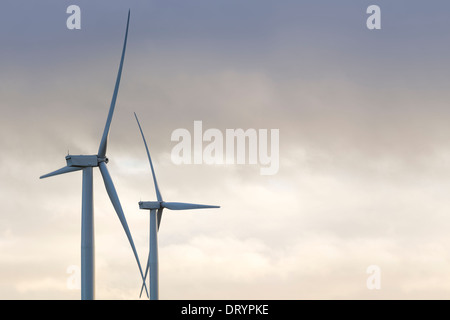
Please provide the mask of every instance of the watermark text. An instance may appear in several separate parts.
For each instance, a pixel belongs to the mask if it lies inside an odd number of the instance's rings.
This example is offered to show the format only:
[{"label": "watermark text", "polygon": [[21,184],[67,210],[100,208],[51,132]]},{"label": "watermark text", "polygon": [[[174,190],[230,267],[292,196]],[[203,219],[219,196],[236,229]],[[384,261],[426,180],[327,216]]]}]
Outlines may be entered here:
[{"label": "watermark text", "polygon": [[241,165],[245,164],[261,166],[260,171],[260,175],[273,175],[277,173],[279,169],[279,129],[238,129],[226,129],[224,134],[221,130],[214,128],[209,128],[203,132],[203,125],[202,121],[194,121],[193,133],[184,128],[179,128],[173,131],[171,137],[171,141],[179,142],[172,148],[171,157],[172,162],[176,164],[236,164]]}]

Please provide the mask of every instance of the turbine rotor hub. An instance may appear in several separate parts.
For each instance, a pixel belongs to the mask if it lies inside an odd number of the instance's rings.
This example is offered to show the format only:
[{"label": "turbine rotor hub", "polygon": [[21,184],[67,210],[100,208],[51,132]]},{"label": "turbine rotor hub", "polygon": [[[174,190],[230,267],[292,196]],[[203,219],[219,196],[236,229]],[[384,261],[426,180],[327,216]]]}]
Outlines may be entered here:
[{"label": "turbine rotor hub", "polygon": [[106,157],[97,157],[97,159],[98,163],[103,162],[108,163],[109,161],[110,160]]}]

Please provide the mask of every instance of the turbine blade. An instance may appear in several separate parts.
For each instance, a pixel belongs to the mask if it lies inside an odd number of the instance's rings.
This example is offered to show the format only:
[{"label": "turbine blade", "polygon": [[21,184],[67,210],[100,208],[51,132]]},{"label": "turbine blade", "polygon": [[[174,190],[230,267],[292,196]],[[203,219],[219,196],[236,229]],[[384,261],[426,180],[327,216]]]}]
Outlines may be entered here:
[{"label": "turbine blade", "polygon": [[66,173],[77,171],[83,169],[80,167],[72,167],[66,166],[64,167],[49,173],[39,177],[41,178],[39,179],[43,179],[49,177]]},{"label": "turbine blade", "polygon": [[[142,279],[144,280],[144,277],[141,266],[135,246],[122,208],[117,193],[110,175],[105,162],[100,162],[99,166],[104,182],[108,195],[112,203],[125,232],[131,246],[137,263],[141,274]],[[147,288],[145,287],[147,294],[148,294]]]},{"label": "turbine blade", "polygon": [[[147,261],[147,263],[144,276],[143,281],[141,288],[141,290],[139,296],[140,297],[142,296],[142,292],[143,290],[146,286],[146,279],[149,269],[149,263],[150,257],[150,253],[149,253]],[[148,292],[147,295],[148,297]]]},{"label": "turbine blade", "polygon": [[137,116],[135,112],[134,114],[136,119],[143,139],[146,150],[148,157],[152,173],[157,199],[158,201],[162,201],[162,197],[159,189],[155,174],[151,158],[149,151],[143,132]]},{"label": "turbine blade", "polygon": [[220,208],[220,206],[207,205],[197,204],[186,203],[176,202],[163,202],[162,204],[163,208],[167,208],[171,210],[182,210],[197,209],[216,208]]},{"label": "turbine blade", "polygon": [[159,208],[161,209],[158,209],[157,216],[157,226],[159,232],[159,229],[162,217],[163,208]]},{"label": "turbine blade", "polygon": [[119,88],[122,71],[127,41],[128,31],[130,16],[130,10],[128,14],[125,37],[123,47],[122,54],[119,67],[116,81],[113,95],[108,115],[107,119],[102,138],[100,144],[98,152],[98,156],[102,158],[106,156],[107,143],[109,132],[110,127],[114,111],[117,97]]},{"label": "turbine blade", "polygon": [[[141,288],[139,296],[140,297],[142,296],[142,292],[144,288],[145,286],[146,288],[146,278],[149,270],[150,258],[150,252],[149,252],[147,260],[147,264],[145,269],[145,273],[143,278],[143,282]],[[147,295],[148,297],[148,292]]]}]

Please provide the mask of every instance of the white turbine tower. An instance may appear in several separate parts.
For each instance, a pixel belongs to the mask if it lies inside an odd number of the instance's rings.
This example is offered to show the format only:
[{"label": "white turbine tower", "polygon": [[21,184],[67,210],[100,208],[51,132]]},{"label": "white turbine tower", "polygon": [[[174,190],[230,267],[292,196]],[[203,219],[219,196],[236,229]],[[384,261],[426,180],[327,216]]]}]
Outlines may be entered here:
[{"label": "white turbine tower", "polygon": [[158,265],[158,237],[157,235],[161,221],[163,209],[166,208],[170,210],[184,210],[195,209],[220,208],[220,206],[175,202],[167,202],[163,201],[158,185],[155,174],[154,169],[148,147],[139,121],[135,112],[135,117],[139,127],[139,129],[143,139],[149,161],[156,193],[157,201],[140,201],[139,204],[140,209],[150,210],[149,247],[149,252],[147,264],[145,272],[143,284],[141,290],[145,287],[145,281],[149,270],[150,272],[150,300],[159,300]]},{"label": "white turbine tower", "polygon": [[130,14],[129,10],[125,36],[121,58],[113,95],[105,127],[98,151],[97,155],[66,155],[67,166],[55,171],[42,176],[40,178],[46,178],[52,176],[80,170],[83,170],[82,189],[82,212],[81,235],[81,299],[86,300],[90,300],[94,299],[95,266],[94,251],[94,219],[93,196],[93,167],[99,167],[104,181],[105,187],[130,244],[140,271],[142,279],[144,279],[143,273],[136,249],[117,193],[107,167],[108,159],[106,156],[107,143],[109,131],[115,107],[122,71],[126,48]]}]

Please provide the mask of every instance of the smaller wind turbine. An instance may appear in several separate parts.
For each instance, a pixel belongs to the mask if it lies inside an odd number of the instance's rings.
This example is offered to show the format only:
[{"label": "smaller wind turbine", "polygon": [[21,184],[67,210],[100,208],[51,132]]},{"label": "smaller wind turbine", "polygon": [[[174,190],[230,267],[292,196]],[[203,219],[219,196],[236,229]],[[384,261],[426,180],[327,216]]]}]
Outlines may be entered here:
[{"label": "smaller wind turbine", "polygon": [[187,203],[175,202],[167,202],[163,201],[157,182],[150,154],[142,129],[136,114],[134,113],[147,153],[153,178],[157,200],[158,201],[140,201],[139,204],[140,209],[150,210],[149,251],[148,259],[142,286],[141,289],[141,294],[144,287],[148,271],[150,270],[150,300],[159,300],[158,267],[158,238],[157,234],[161,221],[163,209],[166,208],[170,210],[184,210],[195,209],[220,208],[220,206]]}]

